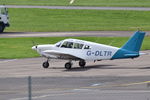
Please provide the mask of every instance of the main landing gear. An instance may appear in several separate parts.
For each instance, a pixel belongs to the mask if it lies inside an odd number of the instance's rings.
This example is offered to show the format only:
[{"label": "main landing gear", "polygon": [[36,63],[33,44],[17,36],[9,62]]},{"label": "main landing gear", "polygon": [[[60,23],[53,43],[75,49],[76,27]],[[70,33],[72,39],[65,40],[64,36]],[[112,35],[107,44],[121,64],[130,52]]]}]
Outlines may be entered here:
[{"label": "main landing gear", "polygon": [[[71,69],[73,64],[72,61],[70,61],[66,63],[65,66],[66,69]],[[84,68],[86,64],[87,63],[83,60],[80,60],[79,62],[79,66],[82,68]],[[49,66],[49,58],[47,61],[43,62],[43,68],[48,68]]]},{"label": "main landing gear", "polygon": [[[87,63],[83,60],[80,60],[79,62],[79,66],[82,68],[84,68],[86,64]],[[69,63],[68,61],[65,65],[66,70],[67,69],[71,69],[71,68],[73,64],[71,61]]]},{"label": "main landing gear", "polygon": [[71,68],[73,64],[72,62],[67,62],[65,65],[66,70],[67,69],[71,69]]},{"label": "main landing gear", "polygon": [[87,63],[83,60],[80,60],[79,62],[79,66],[82,68],[84,68],[86,64]]}]

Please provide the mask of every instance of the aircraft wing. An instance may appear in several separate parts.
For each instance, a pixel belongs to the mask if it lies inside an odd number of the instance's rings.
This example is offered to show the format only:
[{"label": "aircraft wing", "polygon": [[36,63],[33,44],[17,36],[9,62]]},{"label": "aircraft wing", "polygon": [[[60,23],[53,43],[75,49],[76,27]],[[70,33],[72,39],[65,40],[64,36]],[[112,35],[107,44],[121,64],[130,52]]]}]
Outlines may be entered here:
[{"label": "aircraft wing", "polygon": [[54,50],[46,50],[42,53],[44,53],[50,56],[54,56],[58,58],[59,59],[70,59],[74,60],[83,59],[78,57],[77,57],[73,55],[63,52]]}]

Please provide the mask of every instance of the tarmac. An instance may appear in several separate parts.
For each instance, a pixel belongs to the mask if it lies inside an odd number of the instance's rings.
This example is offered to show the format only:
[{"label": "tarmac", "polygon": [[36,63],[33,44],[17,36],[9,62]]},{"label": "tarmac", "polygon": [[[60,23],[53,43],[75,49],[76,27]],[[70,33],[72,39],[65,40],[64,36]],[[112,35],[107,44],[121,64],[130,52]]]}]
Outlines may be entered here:
[{"label": "tarmac", "polygon": [[[68,61],[60,60],[50,60],[50,67],[47,69],[42,68],[42,63],[47,59],[40,57],[36,58],[16,59],[0,59],[0,100],[28,100],[28,77],[31,76],[32,78],[32,99],[35,100],[150,100],[150,61],[149,63],[150,55],[150,50],[145,51],[141,51],[147,54],[143,55],[138,58],[133,59],[111,60],[107,60],[96,62],[87,62],[86,68],[80,68],[77,62],[73,62],[73,68],[69,70],[64,69],[64,64]],[[13,33],[4,33],[0,34],[1,39],[2,38],[28,37],[48,37],[46,36],[53,37],[57,37],[62,36],[66,37],[85,36],[90,36],[113,37],[121,37],[119,36],[126,37],[130,36],[134,33],[131,31],[94,31],[90,32],[85,32],[29,32],[21,33],[23,32]]]},{"label": "tarmac", "polygon": [[[101,76],[99,77],[33,77],[32,80],[32,100],[149,100],[150,98],[150,77],[148,76],[137,76],[123,77],[105,76]],[[23,78],[0,78],[0,99],[3,100],[29,100],[28,97],[28,84],[27,77]]]},{"label": "tarmac", "polygon": [[61,60],[52,60],[48,63],[50,63],[50,67],[47,69],[42,68],[42,63],[47,60],[46,59],[41,57],[37,58],[18,59],[2,60],[1,58],[0,63],[0,77],[25,77],[29,76],[38,77],[78,77],[88,77],[107,76],[149,76],[150,74],[150,61],[149,63],[150,57],[150,51],[149,50],[145,51],[142,51],[147,54],[145,55],[143,55],[138,58],[132,59],[111,60],[106,60],[95,62],[87,62],[85,69],[79,68],[78,62],[73,62],[73,66],[71,70],[67,70],[64,68],[64,64],[69,61]]},{"label": "tarmac", "polygon": [[150,56],[150,51],[141,51],[147,54],[135,59],[110,60],[106,60],[94,63],[95,62],[87,62],[86,68],[79,68],[78,62],[74,62],[72,70],[66,70],[63,65],[68,61],[56,60],[50,60],[50,67],[47,69],[42,68],[42,64],[46,59],[40,57],[38,58],[16,59],[6,59],[8,60],[2,59],[0,61],[0,98],[3,100],[28,100],[28,76],[32,76],[32,99],[35,100],[93,100],[150,100],[150,64],[149,60]]}]

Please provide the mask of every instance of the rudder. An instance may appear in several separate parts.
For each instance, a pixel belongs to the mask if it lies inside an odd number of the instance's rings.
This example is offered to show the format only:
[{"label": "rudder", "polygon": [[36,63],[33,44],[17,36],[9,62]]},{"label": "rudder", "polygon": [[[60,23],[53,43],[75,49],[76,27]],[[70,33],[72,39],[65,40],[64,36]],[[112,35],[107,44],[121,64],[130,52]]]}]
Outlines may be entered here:
[{"label": "rudder", "polygon": [[133,36],[125,43],[126,44],[122,46],[122,50],[123,49],[130,51],[139,52],[140,49],[145,35],[145,32],[138,31],[136,32],[135,32]]}]

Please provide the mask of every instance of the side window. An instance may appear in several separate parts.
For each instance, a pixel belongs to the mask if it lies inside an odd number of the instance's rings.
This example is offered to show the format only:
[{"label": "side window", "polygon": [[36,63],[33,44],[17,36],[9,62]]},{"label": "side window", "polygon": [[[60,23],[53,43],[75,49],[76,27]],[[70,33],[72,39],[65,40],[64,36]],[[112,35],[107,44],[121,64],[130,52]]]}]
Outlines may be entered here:
[{"label": "side window", "polygon": [[67,48],[73,48],[73,42],[67,42]]},{"label": "side window", "polygon": [[84,44],[74,43],[74,49],[82,49],[83,45]]},{"label": "side window", "polygon": [[69,42],[65,41],[62,45],[61,47],[66,48],[73,48],[73,42]]},{"label": "side window", "polygon": [[67,42],[64,42],[61,47],[66,48]]},{"label": "side window", "polygon": [[91,49],[91,47],[87,45],[85,45],[84,49]]}]

